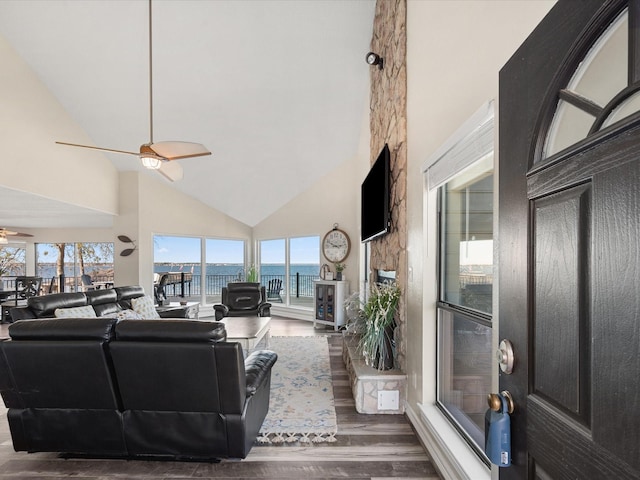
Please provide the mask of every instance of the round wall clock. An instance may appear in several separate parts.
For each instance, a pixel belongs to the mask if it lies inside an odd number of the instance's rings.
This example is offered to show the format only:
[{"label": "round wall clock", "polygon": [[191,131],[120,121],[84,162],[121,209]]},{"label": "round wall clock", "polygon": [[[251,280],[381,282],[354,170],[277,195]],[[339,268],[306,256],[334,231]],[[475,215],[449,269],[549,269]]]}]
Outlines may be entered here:
[{"label": "round wall clock", "polygon": [[333,263],[340,263],[347,257],[350,251],[350,238],[345,232],[334,226],[334,229],[328,232],[324,237],[322,243],[323,253],[326,258]]}]

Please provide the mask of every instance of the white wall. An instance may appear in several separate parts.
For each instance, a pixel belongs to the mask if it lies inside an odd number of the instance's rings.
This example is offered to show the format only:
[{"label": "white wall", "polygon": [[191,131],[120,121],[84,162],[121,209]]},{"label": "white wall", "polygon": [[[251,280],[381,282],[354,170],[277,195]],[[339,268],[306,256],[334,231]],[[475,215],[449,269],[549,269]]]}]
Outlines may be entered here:
[{"label": "white wall", "polygon": [[[253,237],[255,241],[277,238],[318,235],[322,239],[335,223],[350,236],[351,244],[351,251],[345,262],[347,267],[343,274],[350,283],[351,292],[358,288],[360,273],[359,268],[362,246],[360,242],[360,186],[369,168],[369,111],[368,104],[363,108],[361,133],[357,146],[357,151],[353,157],[344,161],[340,166],[318,181],[310,188],[292,200],[253,228]],[[332,270],[335,271],[332,264],[321,255],[321,263],[328,263]]]},{"label": "white wall", "polygon": [[[429,408],[435,400],[436,347],[435,343],[436,253],[435,195],[425,196],[422,164],[443,143],[485,102],[497,97],[499,70],[553,5],[553,1],[535,0],[504,1],[408,0],[407,10],[408,154],[408,237],[409,289],[407,293],[407,372],[409,380],[408,412],[422,437],[434,442],[429,423],[424,420],[422,406]],[[434,452],[434,459],[444,471],[453,474],[446,462],[463,462],[467,459],[472,469],[478,469],[469,478],[480,478],[488,473],[468,452],[455,432],[447,432],[439,424],[436,435],[443,435],[442,441],[450,444]],[[452,448],[457,459],[451,459],[441,452]]]},{"label": "white wall", "polygon": [[116,253],[126,246],[116,239],[117,235],[124,234],[136,241],[137,249],[130,257],[115,256],[114,265],[116,285],[141,284],[148,293],[152,292],[153,266],[153,235],[166,235],[228,238],[251,241],[251,227],[205,205],[199,201],[185,195],[174,189],[162,178],[135,172],[121,172],[121,213],[114,221],[113,239],[116,243]]},{"label": "white wall", "polygon": [[2,151],[0,184],[18,190],[103,212],[114,214],[118,212],[118,172],[102,153],[56,145],[55,140],[92,144],[91,140],[76,124],[30,68],[17,54],[4,38],[0,36],[0,90],[2,94],[2,106],[0,110],[0,140]]}]

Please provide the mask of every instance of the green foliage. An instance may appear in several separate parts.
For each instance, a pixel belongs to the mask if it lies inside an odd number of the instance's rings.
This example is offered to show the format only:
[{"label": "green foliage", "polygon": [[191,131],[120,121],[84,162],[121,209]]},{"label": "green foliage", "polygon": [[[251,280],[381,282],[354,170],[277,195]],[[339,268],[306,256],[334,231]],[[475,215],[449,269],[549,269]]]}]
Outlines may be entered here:
[{"label": "green foliage", "polygon": [[256,283],[259,281],[258,278],[258,272],[256,266],[252,263],[249,268],[247,270],[246,277],[246,281],[248,282],[252,282]]},{"label": "green foliage", "polygon": [[385,283],[377,283],[372,285],[368,299],[363,303],[356,294],[350,296],[345,303],[349,318],[351,323],[347,328],[360,335],[358,349],[367,364],[381,370],[385,368],[384,358],[393,358],[393,330],[395,326],[395,317],[401,293],[398,285]]},{"label": "green foliage", "polygon": [[334,265],[336,269],[336,272],[341,272],[346,268],[346,264],[342,263],[335,263]]}]

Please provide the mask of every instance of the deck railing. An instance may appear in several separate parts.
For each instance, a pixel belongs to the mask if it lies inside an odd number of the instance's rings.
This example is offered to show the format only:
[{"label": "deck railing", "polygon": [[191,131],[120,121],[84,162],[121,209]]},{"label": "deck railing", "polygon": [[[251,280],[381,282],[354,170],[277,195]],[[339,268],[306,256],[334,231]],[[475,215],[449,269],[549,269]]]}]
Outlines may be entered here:
[{"label": "deck railing", "polygon": [[[296,273],[290,275],[289,294],[291,298],[314,298],[313,281],[318,279],[317,275],[305,275]],[[206,275],[205,280],[205,296],[221,296],[222,288],[231,282],[244,281],[236,273],[231,275]],[[64,284],[66,292],[74,291],[82,285],[79,277],[67,277],[61,276],[54,279],[54,287],[51,291],[59,292],[58,285]],[[201,296],[201,288],[200,275],[189,273],[190,281],[190,296]],[[278,279],[282,281],[282,295],[284,299],[285,281],[285,275],[263,275],[259,278],[261,284],[268,288],[269,280]],[[189,291],[186,287],[183,293],[180,281],[176,280],[172,285],[168,286],[171,290],[167,293],[176,296],[188,295]],[[15,277],[2,277],[4,290],[10,290],[15,289]],[[113,277],[109,275],[92,275],[92,281],[97,282],[113,282]],[[50,278],[42,279],[41,294],[49,293]]]}]

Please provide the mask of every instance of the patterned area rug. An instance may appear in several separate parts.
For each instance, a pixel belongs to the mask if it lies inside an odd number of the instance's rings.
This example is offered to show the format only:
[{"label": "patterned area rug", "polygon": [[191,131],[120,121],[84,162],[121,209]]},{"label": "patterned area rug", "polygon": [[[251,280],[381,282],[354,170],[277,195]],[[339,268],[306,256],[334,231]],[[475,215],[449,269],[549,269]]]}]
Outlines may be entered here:
[{"label": "patterned area rug", "polygon": [[271,337],[269,349],[275,351],[279,357],[272,370],[271,384],[270,407],[257,439],[259,443],[277,444],[299,442],[336,442],[337,425],[332,384],[329,351],[327,337],[323,336],[314,337]]}]

